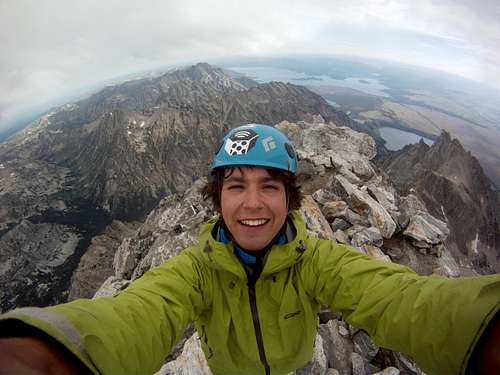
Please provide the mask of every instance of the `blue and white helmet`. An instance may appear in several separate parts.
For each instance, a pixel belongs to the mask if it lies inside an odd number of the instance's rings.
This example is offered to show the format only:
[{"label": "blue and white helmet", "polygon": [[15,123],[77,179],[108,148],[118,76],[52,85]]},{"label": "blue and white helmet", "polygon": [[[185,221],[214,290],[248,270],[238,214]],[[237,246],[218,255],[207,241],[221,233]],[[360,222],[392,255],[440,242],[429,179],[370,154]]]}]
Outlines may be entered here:
[{"label": "blue and white helmet", "polygon": [[298,162],[296,153],[292,144],[288,138],[280,131],[270,126],[261,124],[247,124],[233,129],[227,133],[216,155],[211,169],[233,166],[258,166],[278,169],[290,172],[295,175],[297,171]]}]

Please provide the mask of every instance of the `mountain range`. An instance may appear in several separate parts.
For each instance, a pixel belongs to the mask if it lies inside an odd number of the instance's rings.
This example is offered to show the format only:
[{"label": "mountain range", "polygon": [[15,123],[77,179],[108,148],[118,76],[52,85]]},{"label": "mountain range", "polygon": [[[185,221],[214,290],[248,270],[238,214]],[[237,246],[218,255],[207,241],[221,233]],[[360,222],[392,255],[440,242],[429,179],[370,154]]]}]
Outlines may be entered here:
[{"label": "mountain range", "polygon": [[[219,141],[227,130],[244,123],[265,123],[278,127],[294,142],[299,159],[301,189],[305,195],[301,211],[311,234],[350,245],[376,259],[404,264],[421,274],[435,274],[450,277],[500,272],[500,199],[477,160],[446,132],[442,133],[431,147],[422,142],[396,151],[387,150],[374,131],[332,107],[323,98],[304,87],[282,82],[257,83],[243,76],[202,63],[156,77],[135,80],[108,87],[81,101],[63,106],[44,115],[19,134],[0,145],[0,283],[0,312],[27,305],[41,306],[82,298],[113,296],[148,270],[195,242],[200,224],[215,214],[200,190]],[[347,324],[337,312],[323,308],[320,314],[320,327],[313,360],[293,375],[334,373],[357,374],[423,374],[411,359],[400,353],[377,347],[366,333]],[[189,327],[184,337],[172,352],[158,375],[210,374],[200,350],[199,340]]]},{"label": "mountain range", "polygon": [[[354,123],[344,114],[336,111],[319,96],[302,87],[278,82],[260,85],[246,78],[235,77],[207,64],[198,64],[186,69],[173,71],[159,77],[137,80],[109,87],[77,103],[69,104],[43,116],[19,134],[0,145],[0,259],[4,264],[0,279],[14,286],[0,298],[3,309],[22,304],[47,304],[64,300],[72,273],[94,236],[114,219],[127,221],[143,219],[162,197],[189,188],[193,181],[207,173],[209,162],[219,141],[227,130],[242,123],[256,122],[273,124],[285,119],[298,120],[310,113],[319,113],[326,119],[345,125]],[[44,280],[34,293],[20,293],[32,280]],[[53,240],[46,234],[55,231],[71,234],[70,244],[59,235]],[[45,254],[40,261],[30,258],[30,254],[37,251]]]}]

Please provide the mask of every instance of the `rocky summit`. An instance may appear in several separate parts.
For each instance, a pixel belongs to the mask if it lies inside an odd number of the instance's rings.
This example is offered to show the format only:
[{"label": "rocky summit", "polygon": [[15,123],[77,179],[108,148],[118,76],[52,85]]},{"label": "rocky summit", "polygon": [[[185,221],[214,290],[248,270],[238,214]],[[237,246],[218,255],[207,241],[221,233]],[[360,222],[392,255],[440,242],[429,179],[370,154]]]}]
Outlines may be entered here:
[{"label": "rocky summit", "polygon": [[[499,271],[498,210],[500,205],[479,164],[457,141],[444,134],[430,147],[422,143],[389,153],[370,136],[371,132],[334,109],[319,96],[302,87],[278,82],[258,84],[204,63],[156,77],[109,87],[80,102],[65,106],[41,118],[10,141],[0,144],[0,283],[0,308],[5,311],[17,306],[50,304],[93,295],[97,298],[114,295],[145,273],[196,242],[200,225],[216,214],[201,192],[210,160],[223,134],[232,127],[251,122],[272,124],[293,139],[299,158],[300,182],[304,197],[301,210],[310,234],[349,245],[375,259],[407,265],[420,274],[453,277]],[[377,346],[366,333],[346,323],[338,313],[323,306],[313,361],[292,374],[423,374],[407,356]],[[210,374],[200,347],[198,337],[189,326],[183,339],[174,349],[158,374]]]},{"label": "rocky summit", "polygon": [[[430,214],[421,200],[414,194],[400,195],[388,178],[372,163],[377,147],[371,136],[326,121],[320,116],[312,116],[308,121],[295,122],[283,121],[275,125],[293,139],[299,156],[299,168],[302,172],[302,189],[305,195],[301,210],[310,234],[354,246],[360,251],[375,259],[406,264],[424,274],[437,274],[451,277],[474,273],[474,264],[459,264],[444,244],[450,232],[447,224]],[[114,295],[150,269],[162,263],[187,247],[196,243],[199,226],[216,213],[200,191],[206,180],[203,178],[195,182],[188,190],[164,198],[132,236],[124,240],[114,255],[113,272],[96,293],[96,297]],[[324,308],[320,314],[321,326],[316,340],[315,357],[307,366],[293,374],[381,374],[398,373],[417,374],[422,373],[410,359],[401,354],[377,347],[366,333],[349,325],[337,314]],[[161,369],[159,374],[210,374],[199,343],[199,338],[189,330],[175,351],[176,356]],[[403,246],[395,247],[395,243]]]}]

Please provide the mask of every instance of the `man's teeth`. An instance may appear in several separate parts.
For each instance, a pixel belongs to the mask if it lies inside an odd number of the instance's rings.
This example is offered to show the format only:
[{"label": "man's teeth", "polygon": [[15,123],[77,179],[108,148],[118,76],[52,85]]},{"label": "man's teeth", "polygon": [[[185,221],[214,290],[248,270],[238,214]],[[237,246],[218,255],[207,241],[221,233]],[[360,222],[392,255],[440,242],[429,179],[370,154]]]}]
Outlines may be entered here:
[{"label": "man's teeth", "polygon": [[266,219],[258,219],[254,220],[241,220],[240,223],[241,223],[248,226],[257,226],[262,225],[268,222],[270,220]]}]

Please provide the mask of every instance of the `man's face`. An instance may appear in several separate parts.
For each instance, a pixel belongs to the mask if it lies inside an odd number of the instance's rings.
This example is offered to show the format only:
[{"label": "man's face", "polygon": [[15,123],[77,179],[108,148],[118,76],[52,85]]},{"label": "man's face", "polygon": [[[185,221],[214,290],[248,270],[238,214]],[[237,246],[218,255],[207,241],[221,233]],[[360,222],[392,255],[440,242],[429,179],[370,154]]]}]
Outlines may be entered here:
[{"label": "man's face", "polygon": [[266,247],[276,235],[284,224],[288,212],[286,192],[283,182],[271,176],[265,168],[248,167],[235,168],[232,174],[224,179],[221,194],[221,206],[223,219],[237,244],[244,249],[249,251],[260,250]]}]

